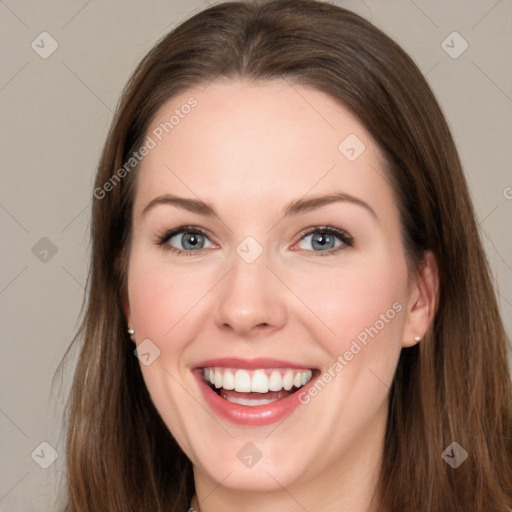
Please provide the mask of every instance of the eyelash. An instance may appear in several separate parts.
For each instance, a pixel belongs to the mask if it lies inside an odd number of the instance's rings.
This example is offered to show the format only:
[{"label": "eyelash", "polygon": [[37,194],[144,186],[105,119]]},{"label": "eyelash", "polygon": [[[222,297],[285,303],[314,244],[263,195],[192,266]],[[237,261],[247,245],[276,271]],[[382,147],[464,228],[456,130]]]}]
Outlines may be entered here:
[{"label": "eyelash", "polygon": [[[314,255],[321,257],[331,255],[348,247],[354,247],[354,239],[347,231],[330,226],[316,226],[307,229],[300,233],[297,243],[307,236],[314,233],[328,234],[337,237],[343,244],[339,246],[325,251],[307,251]],[[195,256],[205,249],[192,250],[188,251],[176,248],[166,243],[175,236],[182,233],[198,233],[208,238],[207,232],[202,228],[195,226],[181,226],[181,227],[167,231],[163,234],[156,237],[155,244],[179,256]]]}]

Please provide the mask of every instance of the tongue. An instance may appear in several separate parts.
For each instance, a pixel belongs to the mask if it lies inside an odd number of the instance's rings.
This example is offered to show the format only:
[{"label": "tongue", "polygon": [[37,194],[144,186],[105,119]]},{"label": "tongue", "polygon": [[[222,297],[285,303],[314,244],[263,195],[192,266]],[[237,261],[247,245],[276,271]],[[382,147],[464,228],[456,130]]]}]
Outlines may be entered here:
[{"label": "tongue", "polygon": [[222,388],[218,391],[220,391],[220,396],[226,399],[231,398],[235,398],[259,400],[276,400],[288,397],[292,392],[283,389],[277,392],[271,391],[266,393],[250,392],[239,392],[232,390],[226,390]]}]

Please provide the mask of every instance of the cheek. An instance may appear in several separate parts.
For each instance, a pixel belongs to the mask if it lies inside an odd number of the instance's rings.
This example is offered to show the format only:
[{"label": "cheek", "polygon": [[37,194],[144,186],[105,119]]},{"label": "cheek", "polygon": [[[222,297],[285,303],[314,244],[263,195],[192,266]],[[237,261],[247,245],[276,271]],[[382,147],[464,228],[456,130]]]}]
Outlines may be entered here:
[{"label": "cheek", "polygon": [[[368,423],[384,404],[391,385],[401,351],[402,337],[405,319],[405,302],[407,287],[407,273],[405,262],[402,266],[399,258],[386,260],[386,256],[372,265],[347,266],[337,272],[337,277],[332,280],[332,271],[324,275],[310,276],[307,284],[317,283],[314,287],[305,285],[298,293],[308,298],[307,304],[316,315],[302,313],[303,324],[328,356],[320,378],[325,384],[326,394],[321,390],[318,395],[328,397],[333,411],[330,417],[333,425],[342,413],[347,438],[353,435],[353,431]],[[303,398],[304,402],[315,401],[317,394],[310,390]],[[323,389],[323,385],[318,384],[318,389]]]},{"label": "cheek", "polygon": [[[291,296],[288,290],[275,284],[273,302],[282,301],[286,309],[289,322],[302,324],[331,355],[342,353],[350,348],[351,342],[357,339],[362,342],[376,338],[380,340],[391,339],[401,343],[400,334],[403,324],[403,315],[399,312],[405,309],[405,292],[407,288],[407,269],[402,252],[389,249],[363,258],[352,257],[336,266],[306,263],[276,269],[297,297]],[[138,337],[148,338],[157,341],[162,350],[176,350],[184,343],[199,334],[204,325],[206,309],[218,306],[218,302],[208,300],[208,295],[218,282],[225,270],[205,263],[197,264],[169,265],[164,258],[150,254],[139,247],[132,252],[129,268],[128,283],[131,315]]]},{"label": "cheek", "polygon": [[407,268],[402,255],[391,253],[385,254],[378,260],[352,264],[342,265],[337,269],[318,268],[313,272],[303,274],[309,276],[307,280],[298,280],[295,289],[298,296],[305,297],[302,318],[308,325],[309,330],[317,333],[318,338],[332,356],[336,356],[350,349],[353,341],[357,340],[362,347],[369,346],[371,341],[378,340],[367,355],[374,354],[376,358],[391,346],[396,347],[401,346],[401,335],[404,324],[405,303],[407,287]]},{"label": "cheek", "polygon": [[202,273],[192,269],[171,267],[157,258],[146,255],[142,252],[133,252],[130,262],[128,276],[128,289],[130,308],[136,332],[140,335],[151,339],[160,340],[172,336],[174,327],[185,317],[189,321],[194,315],[194,307],[210,288],[208,278]]}]

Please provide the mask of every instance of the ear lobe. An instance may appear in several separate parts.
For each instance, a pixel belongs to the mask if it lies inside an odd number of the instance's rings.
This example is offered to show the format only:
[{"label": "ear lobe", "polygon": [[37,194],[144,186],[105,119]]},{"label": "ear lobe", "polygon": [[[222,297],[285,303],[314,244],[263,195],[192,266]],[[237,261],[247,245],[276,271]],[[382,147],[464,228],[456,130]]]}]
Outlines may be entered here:
[{"label": "ear lobe", "polygon": [[402,344],[403,347],[409,347],[415,345],[425,334],[433,322],[438,305],[439,299],[439,274],[437,262],[434,254],[430,251],[426,251],[418,272],[412,277],[409,292],[407,307],[407,315]]}]

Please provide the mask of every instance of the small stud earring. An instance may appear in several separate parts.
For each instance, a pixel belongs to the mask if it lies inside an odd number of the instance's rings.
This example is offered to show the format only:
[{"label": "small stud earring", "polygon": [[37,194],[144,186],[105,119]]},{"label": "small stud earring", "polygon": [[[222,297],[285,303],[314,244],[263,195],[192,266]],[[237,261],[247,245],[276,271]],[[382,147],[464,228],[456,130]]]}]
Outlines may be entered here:
[{"label": "small stud earring", "polygon": [[418,342],[421,341],[421,337],[417,336],[414,338],[414,341]]},{"label": "small stud earring", "polygon": [[133,329],[129,328],[128,330],[127,328],[127,333],[131,336],[135,334],[135,331]]}]

